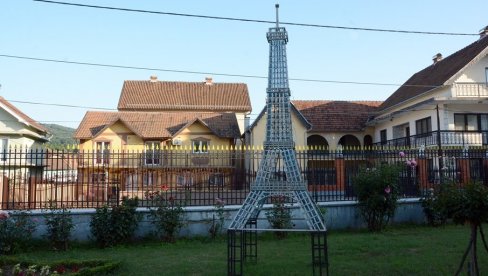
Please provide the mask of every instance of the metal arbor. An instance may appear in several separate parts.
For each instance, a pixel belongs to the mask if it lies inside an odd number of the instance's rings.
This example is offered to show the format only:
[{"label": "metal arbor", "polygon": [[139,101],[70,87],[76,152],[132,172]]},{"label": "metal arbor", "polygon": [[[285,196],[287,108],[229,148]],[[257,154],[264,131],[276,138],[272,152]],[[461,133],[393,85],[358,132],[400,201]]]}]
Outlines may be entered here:
[{"label": "metal arbor", "polygon": [[270,28],[267,34],[267,39],[270,46],[267,96],[266,105],[267,118],[263,157],[259,165],[255,181],[251,185],[250,192],[229,226],[228,233],[229,237],[228,244],[228,275],[235,275],[239,265],[242,271],[242,261],[247,257],[256,257],[256,242],[248,236],[255,236],[257,220],[260,211],[267,198],[277,196],[283,196],[291,199],[298,204],[304,216],[312,236],[312,250],[314,270],[317,262],[320,269],[327,265],[326,228],[323,218],[307,189],[307,185],[303,178],[295,153],[295,145],[293,138],[290,103],[290,95],[286,51],[286,45],[288,41],[288,36],[285,27],[279,27],[278,12],[279,5],[276,5],[276,28]]}]

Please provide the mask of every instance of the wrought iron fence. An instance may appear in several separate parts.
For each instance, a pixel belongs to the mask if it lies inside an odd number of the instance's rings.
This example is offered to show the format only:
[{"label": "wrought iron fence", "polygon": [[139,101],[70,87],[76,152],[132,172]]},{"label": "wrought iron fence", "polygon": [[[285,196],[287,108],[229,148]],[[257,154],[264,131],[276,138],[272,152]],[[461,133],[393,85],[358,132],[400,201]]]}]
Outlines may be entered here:
[{"label": "wrought iron fence", "polygon": [[[54,202],[59,206],[74,208],[91,208],[105,205],[119,205],[123,197],[138,197],[142,206],[151,206],[156,198],[175,199],[188,206],[213,206],[217,197],[229,204],[241,204],[245,198],[256,175],[262,155],[262,149],[252,149],[248,148],[211,150],[206,153],[194,153],[174,148],[148,152],[128,151],[115,151],[37,150],[22,150],[14,149],[4,153],[6,158],[0,160],[0,209],[35,209],[44,208]],[[371,167],[381,162],[398,163],[416,159],[416,167],[405,166],[400,175],[399,185],[402,197],[418,197],[443,181],[454,181],[463,185],[471,180],[481,181],[488,185],[488,149],[484,147],[470,148],[446,148],[441,151],[434,149],[405,149],[389,147],[366,149],[346,149],[334,152],[319,148],[299,148],[295,152],[301,168],[303,177],[314,200],[319,201],[334,201],[355,200],[354,179],[361,167]],[[284,179],[286,175],[279,163],[274,178]],[[400,157],[399,151],[405,152],[405,157]]]}]

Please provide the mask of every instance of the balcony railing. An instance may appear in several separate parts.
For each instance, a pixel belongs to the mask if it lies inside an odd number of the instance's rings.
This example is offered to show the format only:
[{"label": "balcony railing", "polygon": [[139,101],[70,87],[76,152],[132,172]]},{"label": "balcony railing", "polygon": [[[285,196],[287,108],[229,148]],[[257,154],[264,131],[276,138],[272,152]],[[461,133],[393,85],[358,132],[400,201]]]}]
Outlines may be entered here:
[{"label": "balcony railing", "polygon": [[488,97],[488,84],[486,83],[455,83],[453,86],[454,95],[457,97]]},{"label": "balcony railing", "polygon": [[[416,135],[394,139],[386,141],[375,143],[375,145],[382,146],[410,147],[415,148],[422,146],[435,146],[439,145],[444,146],[477,146],[488,145],[488,131],[477,132],[457,131],[441,131],[439,132],[435,131],[424,134]],[[438,139],[440,133],[440,142]]]}]

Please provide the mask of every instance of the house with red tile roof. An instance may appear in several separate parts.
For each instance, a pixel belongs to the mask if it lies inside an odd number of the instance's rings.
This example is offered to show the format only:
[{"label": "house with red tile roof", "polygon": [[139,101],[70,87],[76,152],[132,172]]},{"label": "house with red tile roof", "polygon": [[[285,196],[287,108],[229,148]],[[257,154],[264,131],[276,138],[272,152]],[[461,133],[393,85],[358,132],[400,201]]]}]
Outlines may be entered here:
[{"label": "house with red tile roof", "polygon": [[197,151],[197,146],[224,145],[228,146],[235,145],[243,132],[251,107],[247,85],[242,83],[214,83],[211,78],[207,78],[205,82],[178,82],[160,81],[153,75],[149,81],[125,81],[120,95],[117,112],[88,111],[73,136],[80,141],[80,149],[85,150],[100,148],[107,148],[127,150],[143,149],[147,147],[176,146],[190,147]]},{"label": "house with red tile roof", "polygon": [[[336,150],[339,146],[346,147],[360,147],[372,145],[373,140],[374,128],[366,125],[367,121],[371,117],[382,102],[376,101],[339,101],[317,100],[305,101],[307,100],[293,100],[291,102],[293,133],[295,142],[298,147],[303,146],[312,146],[326,150]],[[265,129],[266,121],[265,110],[264,108],[256,119],[246,132],[246,141],[251,144],[256,145],[261,145],[264,141]]]},{"label": "house with red tile roof", "polygon": [[488,145],[488,26],[480,30],[480,37],[471,44],[444,58],[439,54],[435,55],[431,64],[413,75],[399,88],[379,106],[374,116],[367,124],[375,129],[374,136],[374,143],[378,145],[387,145],[413,147],[448,146],[460,146],[464,147]]},{"label": "house with red tile roof", "polygon": [[[247,85],[242,83],[216,83],[209,77],[203,82],[186,82],[160,81],[154,75],[147,81],[124,81],[116,112],[88,111],[74,134],[74,138],[79,140],[80,152],[85,153],[93,152],[92,158],[83,158],[78,165],[81,170],[78,174],[87,186],[82,193],[86,196],[99,196],[93,190],[96,185],[106,185],[110,183],[122,189],[123,193],[135,192],[124,195],[143,197],[139,192],[149,189],[154,185],[162,185],[167,187],[202,184],[209,183],[216,170],[220,171],[218,183],[225,183],[222,170],[233,170],[232,160],[221,158],[214,160],[208,157],[212,149],[229,149],[240,143],[245,124],[251,111],[251,105]],[[109,175],[104,168],[106,164],[115,169]],[[103,191],[101,196],[108,196]]]}]

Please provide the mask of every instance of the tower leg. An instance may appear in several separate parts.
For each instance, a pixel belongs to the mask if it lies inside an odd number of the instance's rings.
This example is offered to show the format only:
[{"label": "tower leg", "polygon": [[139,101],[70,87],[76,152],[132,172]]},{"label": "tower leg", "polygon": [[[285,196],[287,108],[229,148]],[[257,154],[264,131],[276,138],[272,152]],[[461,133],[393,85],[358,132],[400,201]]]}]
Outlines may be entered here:
[{"label": "tower leg", "polygon": [[[243,235],[244,243],[244,260],[246,261],[250,261],[256,263],[257,261],[257,231],[255,230],[246,230]],[[257,218],[251,218],[246,225],[246,229],[257,229]]]},{"label": "tower leg", "polygon": [[229,229],[227,232],[228,236],[228,265],[227,263],[228,271],[228,276],[239,276],[243,275],[243,259],[244,255],[243,246],[243,231],[239,230],[234,230]]},{"label": "tower leg", "polygon": [[310,231],[311,237],[312,255],[312,259],[313,275],[329,275],[328,267],[329,269],[328,260],[328,254],[327,235],[327,231]]}]

